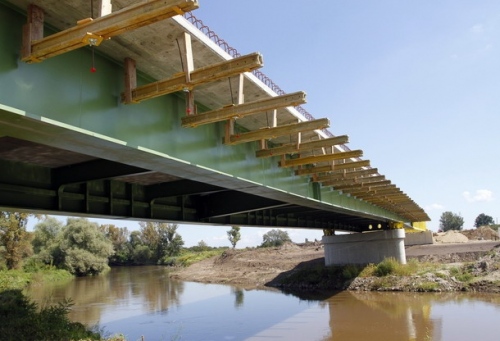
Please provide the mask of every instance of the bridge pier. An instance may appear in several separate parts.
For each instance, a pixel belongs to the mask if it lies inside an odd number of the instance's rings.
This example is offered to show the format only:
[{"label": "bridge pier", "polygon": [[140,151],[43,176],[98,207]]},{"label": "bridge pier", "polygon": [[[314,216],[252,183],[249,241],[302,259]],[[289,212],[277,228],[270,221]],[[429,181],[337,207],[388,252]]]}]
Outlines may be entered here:
[{"label": "bridge pier", "polygon": [[325,266],[352,264],[358,264],[379,263],[385,258],[393,257],[402,264],[406,264],[406,257],[404,244],[405,232],[403,229],[388,230],[341,235],[323,236],[322,240],[324,245],[325,261]]}]

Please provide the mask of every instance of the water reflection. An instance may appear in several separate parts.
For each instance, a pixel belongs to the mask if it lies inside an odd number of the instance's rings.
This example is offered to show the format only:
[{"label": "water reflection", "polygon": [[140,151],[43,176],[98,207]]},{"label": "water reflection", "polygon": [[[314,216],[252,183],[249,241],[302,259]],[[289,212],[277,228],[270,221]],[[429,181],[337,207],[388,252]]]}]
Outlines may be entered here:
[{"label": "water reflection", "polygon": [[329,301],[330,321],[332,336],[327,340],[344,340],[348,339],[357,340],[369,339],[375,341],[382,340],[386,341],[417,340],[433,340],[438,341],[442,340],[440,332],[442,323],[441,319],[431,319],[431,307],[434,295],[398,293],[356,293],[348,292],[334,297]]},{"label": "water reflection", "polygon": [[236,308],[238,308],[242,306],[244,302],[244,293],[242,289],[240,288],[235,288],[237,287],[231,289],[231,290],[235,297],[235,301],[234,306]]},{"label": "water reflection", "polygon": [[96,325],[101,323],[101,318],[105,311],[128,306],[134,301],[136,308],[133,314],[165,311],[171,306],[180,306],[180,297],[184,290],[184,283],[179,281],[169,281],[168,276],[168,271],[166,267],[146,266],[131,269],[124,267],[113,268],[108,274],[94,277],[82,277],[76,278],[69,282],[58,285],[45,284],[29,288],[29,295],[41,305],[52,304],[68,298],[74,302],[74,306],[69,315],[70,319],[81,322],[87,325]]},{"label": "water reflection", "polygon": [[444,341],[469,340],[480,334],[480,340],[497,340],[500,328],[496,322],[500,317],[500,295],[379,293],[347,292],[300,295],[284,294],[278,291],[260,290],[248,290],[227,286],[174,281],[169,278],[168,270],[163,267],[137,267],[133,268],[115,268],[107,275],[90,278],[77,278],[65,284],[50,284],[32,287],[29,294],[41,304],[61,301],[66,297],[71,297],[75,304],[69,318],[90,325],[97,325],[110,334],[124,333],[129,340],[137,340],[144,336],[146,340],[272,340],[369,340],[374,341],[427,340]]}]

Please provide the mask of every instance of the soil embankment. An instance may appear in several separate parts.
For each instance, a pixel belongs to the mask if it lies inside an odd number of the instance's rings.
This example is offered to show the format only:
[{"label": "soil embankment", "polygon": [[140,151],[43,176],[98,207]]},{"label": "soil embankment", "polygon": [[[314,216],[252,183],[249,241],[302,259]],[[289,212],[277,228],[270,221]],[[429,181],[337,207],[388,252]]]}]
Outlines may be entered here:
[{"label": "soil embankment", "polygon": [[[414,274],[406,276],[362,277],[345,278],[343,270],[337,271],[335,275],[329,274],[325,277],[319,278],[317,272],[312,276],[308,276],[308,271],[312,272],[324,267],[324,257],[322,245],[316,244],[298,245],[289,243],[277,248],[262,248],[242,250],[228,250],[223,255],[196,263],[187,268],[175,272],[171,277],[183,280],[210,283],[230,284],[248,289],[260,287],[277,287],[292,290],[312,290],[316,289],[355,290],[426,291],[462,291],[467,290],[487,292],[500,292],[500,241],[484,240],[470,240],[466,237],[455,236],[449,238],[450,242],[439,242],[430,245],[407,247],[407,259],[417,258],[425,267]],[[304,280],[292,274],[304,274]],[[313,282],[305,277],[315,277]],[[453,242],[458,237],[461,241]]]}]

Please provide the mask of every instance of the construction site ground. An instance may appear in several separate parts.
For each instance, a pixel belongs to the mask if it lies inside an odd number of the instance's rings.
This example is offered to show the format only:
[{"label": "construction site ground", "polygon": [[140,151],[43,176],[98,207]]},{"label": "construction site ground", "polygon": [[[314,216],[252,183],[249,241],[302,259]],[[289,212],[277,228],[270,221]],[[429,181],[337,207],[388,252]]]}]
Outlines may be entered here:
[{"label": "construction site ground", "polygon": [[[279,279],[285,274],[324,265],[324,257],[323,248],[320,243],[310,243],[301,245],[287,243],[280,247],[243,249],[229,250],[220,256],[204,260],[173,273],[172,277],[182,280],[209,283],[228,284],[248,289],[272,286],[280,286]],[[484,278],[493,283],[494,288],[483,291],[500,291],[500,242],[494,230],[488,240],[480,236],[480,240],[468,239],[465,234],[454,232],[448,232],[450,242],[446,242],[435,233],[435,244],[412,246],[406,248],[407,259],[416,258],[421,261],[448,264],[459,267],[466,263],[475,262],[483,264],[478,266],[483,272]],[[351,282],[339,284],[338,288],[356,290],[372,290],[367,280],[357,279]],[[437,287],[447,291],[464,289],[454,282],[453,276],[450,276],[450,283],[441,283],[443,275],[438,278],[425,278],[426,281],[437,281],[441,285]],[[486,255],[491,260],[486,266],[483,259]],[[394,288],[405,289],[396,285]]]}]

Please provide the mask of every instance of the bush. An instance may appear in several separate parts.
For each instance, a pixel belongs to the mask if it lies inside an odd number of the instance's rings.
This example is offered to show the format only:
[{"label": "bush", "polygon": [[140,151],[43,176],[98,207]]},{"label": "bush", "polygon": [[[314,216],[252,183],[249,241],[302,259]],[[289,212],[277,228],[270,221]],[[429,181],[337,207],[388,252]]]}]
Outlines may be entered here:
[{"label": "bush", "polygon": [[392,274],[395,270],[398,263],[397,262],[394,258],[389,258],[385,259],[376,266],[374,274],[379,277],[387,276],[388,275]]},{"label": "bush", "polygon": [[22,294],[21,290],[7,290],[0,293],[0,327],[0,334],[3,340],[77,340],[81,339],[94,340],[100,340],[100,336],[96,333],[89,331],[80,323],[75,323],[70,321],[67,316],[72,303],[69,301],[62,302],[55,306],[44,307],[38,312],[38,308],[36,304],[30,301]]},{"label": "bush", "polygon": [[289,236],[287,231],[286,231],[275,229],[272,230],[263,235],[263,242],[260,247],[277,247],[282,245],[286,242],[291,242],[291,240]]}]

